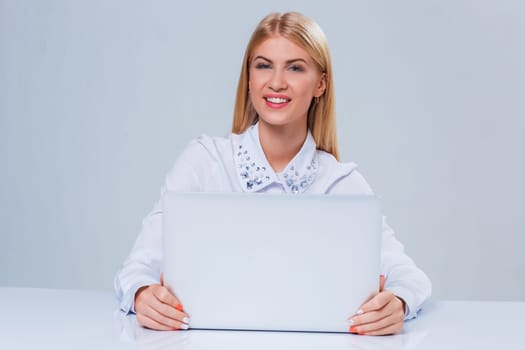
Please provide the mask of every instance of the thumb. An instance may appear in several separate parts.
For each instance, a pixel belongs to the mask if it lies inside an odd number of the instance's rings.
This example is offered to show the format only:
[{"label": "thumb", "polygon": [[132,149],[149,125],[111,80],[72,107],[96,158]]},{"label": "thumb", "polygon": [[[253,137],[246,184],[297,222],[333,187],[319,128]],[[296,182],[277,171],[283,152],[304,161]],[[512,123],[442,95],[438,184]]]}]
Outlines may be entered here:
[{"label": "thumb", "polygon": [[384,275],[380,275],[380,286],[379,290],[380,292],[384,291],[385,280],[385,276]]}]

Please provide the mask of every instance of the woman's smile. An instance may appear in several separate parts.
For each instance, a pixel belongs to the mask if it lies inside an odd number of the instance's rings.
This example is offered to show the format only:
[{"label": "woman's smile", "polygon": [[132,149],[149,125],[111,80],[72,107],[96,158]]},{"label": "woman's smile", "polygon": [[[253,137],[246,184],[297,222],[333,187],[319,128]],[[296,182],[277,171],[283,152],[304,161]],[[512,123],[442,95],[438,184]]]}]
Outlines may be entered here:
[{"label": "woman's smile", "polygon": [[267,106],[274,109],[279,109],[283,108],[287,106],[291,100],[288,96],[281,94],[265,94],[264,97]]}]

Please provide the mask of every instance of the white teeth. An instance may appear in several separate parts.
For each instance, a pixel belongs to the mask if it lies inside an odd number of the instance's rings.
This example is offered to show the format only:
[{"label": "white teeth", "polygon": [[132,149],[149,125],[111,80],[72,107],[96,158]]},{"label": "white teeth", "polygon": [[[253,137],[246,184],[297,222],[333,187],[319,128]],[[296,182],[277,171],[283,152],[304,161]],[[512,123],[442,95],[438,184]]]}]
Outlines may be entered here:
[{"label": "white teeth", "polygon": [[275,98],[272,97],[265,99],[269,102],[279,104],[284,103],[288,101],[287,99],[279,98]]}]

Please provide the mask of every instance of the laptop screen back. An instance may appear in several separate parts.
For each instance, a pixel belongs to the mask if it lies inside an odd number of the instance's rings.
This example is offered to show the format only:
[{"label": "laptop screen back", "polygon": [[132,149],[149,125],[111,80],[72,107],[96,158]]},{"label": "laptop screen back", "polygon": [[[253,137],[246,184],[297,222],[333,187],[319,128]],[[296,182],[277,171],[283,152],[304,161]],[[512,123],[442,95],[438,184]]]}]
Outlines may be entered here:
[{"label": "laptop screen back", "polygon": [[165,284],[178,296],[192,320],[190,327],[202,329],[225,329],[348,332],[347,317],[352,316],[362,303],[378,290],[379,280],[381,225],[382,217],[378,198],[371,196],[329,195],[285,195],[230,193],[167,193],[163,199],[163,247]]}]

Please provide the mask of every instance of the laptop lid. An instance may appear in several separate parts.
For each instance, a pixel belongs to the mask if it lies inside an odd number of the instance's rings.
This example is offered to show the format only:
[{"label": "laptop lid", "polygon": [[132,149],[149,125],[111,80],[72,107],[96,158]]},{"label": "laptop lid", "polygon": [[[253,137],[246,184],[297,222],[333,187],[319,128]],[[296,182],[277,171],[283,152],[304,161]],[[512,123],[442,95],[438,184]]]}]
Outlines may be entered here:
[{"label": "laptop lid", "polygon": [[254,194],[236,193],[168,193],[163,198],[163,268],[165,285],[177,295],[192,320],[190,328],[212,329],[348,332],[347,317],[353,315],[362,303],[378,290],[379,276],[381,226],[382,218],[379,200],[375,196]]}]

